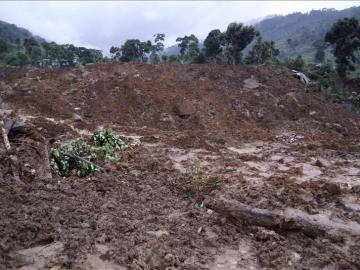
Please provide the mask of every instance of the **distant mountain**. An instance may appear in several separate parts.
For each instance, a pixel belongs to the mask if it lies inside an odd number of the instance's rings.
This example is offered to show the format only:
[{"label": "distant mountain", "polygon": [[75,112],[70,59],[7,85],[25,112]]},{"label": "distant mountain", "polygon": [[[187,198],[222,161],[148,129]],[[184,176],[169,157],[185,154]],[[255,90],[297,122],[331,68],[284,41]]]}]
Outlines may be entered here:
[{"label": "distant mountain", "polygon": [[[315,50],[312,44],[318,40],[323,40],[326,33],[337,20],[346,17],[357,17],[360,21],[360,7],[352,7],[344,10],[328,9],[316,10],[306,13],[296,12],[285,16],[279,15],[271,15],[267,16],[259,22],[258,19],[249,22],[246,24],[253,24],[255,28],[259,31],[264,40],[274,40],[277,48],[280,49],[280,58],[285,58],[289,57],[294,58],[299,55],[302,55],[305,60],[309,62],[313,61]],[[164,54],[179,54],[181,49],[176,45],[167,47],[164,51]],[[327,58],[332,59],[330,48],[326,50]],[[251,44],[243,51],[246,55],[252,46]],[[204,45],[200,42],[200,48]]]},{"label": "distant mountain", "polygon": [[166,48],[165,47],[163,54],[170,55],[179,55],[180,53],[180,49],[177,44],[175,45],[170,46]]},{"label": "distant mountain", "polygon": [[41,43],[45,41],[46,40],[38,36],[33,35],[31,32],[26,29],[17,26],[3,21],[0,21],[0,39],[3,39],[14,47],[16,47],[19,42],[22,43],[23,40],[27,38],[33,37],[39,41]]},{"label": "distant mountain", "polygon": [[298,55],[303,55],[305,59],[312,60],[315,51],[312,45],[313,42],[317,40],[323,40],[326,33],[336,21],[344,17],[357,17],[360,21],[360,7],[353,7],[339,11],[334,9],[314,10],[308,13],[302,13],[298,12],[284,16],[274,16],[264,20],[254,25],[265,40],[274,40],[281,53],[280,57],[295,57]]}]

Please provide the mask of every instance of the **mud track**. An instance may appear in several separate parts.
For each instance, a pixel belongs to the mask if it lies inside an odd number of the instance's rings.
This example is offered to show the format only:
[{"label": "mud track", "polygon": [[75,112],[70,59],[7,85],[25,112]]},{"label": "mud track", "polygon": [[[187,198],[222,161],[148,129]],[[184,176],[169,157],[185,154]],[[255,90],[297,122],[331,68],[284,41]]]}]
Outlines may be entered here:
[{"label": "mud track", "polygon": [[[0,152],[0,269],[253,269],[360,269],[360,165],[359,118],[339,105],[328,103],[321,94],[305,88],[301,83],[274,67],[202,65],[150,65],[117,63],[90,66],[85,69],[64,70],[0,69],[0,78],[13,89],[13,94],[5,100],[7,114],[24,120],[30,132],[10,137],[13,153],[19,157],[19,171],[24,185],[13,182],[5,152]],[[86,136],[104,127],[111,127],[130,142],[136,142],[137,147],[121,152],[119,161],[103,165],[111,172],[82,178],[62,178],[54,175],[52,179],[42,177],[44,140],[51,145]],[[270,213],[282,219],[280,223],[268,218]]]}]

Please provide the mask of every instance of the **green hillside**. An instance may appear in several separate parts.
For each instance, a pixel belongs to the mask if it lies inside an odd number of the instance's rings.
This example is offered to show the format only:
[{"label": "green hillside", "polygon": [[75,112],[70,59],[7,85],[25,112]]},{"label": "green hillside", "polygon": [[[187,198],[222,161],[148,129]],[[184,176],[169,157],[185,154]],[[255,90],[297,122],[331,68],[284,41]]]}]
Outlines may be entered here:
[{"label": "green hillside", "polygon": [[2,39],[11,45],[15,48],[19,46],[19,44],[21,44],[24,39],[28,38],[33,37],[38,41],[41,43],[45,41],[42,37],[34,36],[31,32],[26,29],[17,26],[3,21],[0,21],[0,39]]},{"label": "green hillside", "polygon": [[[312,61],[315,51],[312,45],[314,41],[323,40],[326,33],[336,21],[344,17],[357,17],[360,21],[360,7],[354,7],[343,10],[327,9],[318,10],[314,10],[308,13],[302,13],[298,12],[284,16],[274,16],[268,19],[263,20],[255,25],[256,29],[260,32],[264,39],[269,40],[274,40],[281,53],[280,57],[284,58],[289,57],[296,57],[297,55],[301,55],[308,61]],[[328,49],[327,55],[330,59],[331,57]]]}]

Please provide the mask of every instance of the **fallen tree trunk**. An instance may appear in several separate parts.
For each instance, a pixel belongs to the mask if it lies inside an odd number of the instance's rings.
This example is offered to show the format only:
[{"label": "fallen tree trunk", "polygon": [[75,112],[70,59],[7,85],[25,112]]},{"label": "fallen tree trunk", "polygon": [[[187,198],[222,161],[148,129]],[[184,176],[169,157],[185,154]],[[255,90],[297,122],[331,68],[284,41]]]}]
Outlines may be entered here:
[{"label": "fallen tree trunk", "polygon": [[94,166],[98,171],[102,173],[106,173],[106,170],[102,167],[84,158],[79,156],[80,155],[72,154],[66,154],[68,157],[79,160],[83,161]]},{"label": "fallen tree trunk", "polygon": [[40,175],[44,178],[47,179],[51,179],[52,177],[50,162],[48,146],[48,143],[46,139],[44,137],[44,147],[43,151],[44,167],[43,175]]},{"label": "fallen tree trunk", "polygon": [[0,115],[0,121],[2,137],[4,145],[6,151],[8,152],[12,149],[11,148],[8,137],[7,133],[8,134],[4,126],[3,115]]},{"label": "fallen tree trunk", "polygon": [[4,146],[7,154],[10,160],[12,173],[15,181],[17,182],[21,182],[19,175],[19,170],[18,158],[14,155],[10,154],[11,148],[11,146],[8,137],[8,133],[5,128],[4,118],[4,114],[0,103],[0,122],[2,137]]},{"label": "fallen tree trunk", "polygon": [[234,200],[228,200],[224,198],[220,198],[219,200],[213,201],[205,202],[206,207],[213,209],[220,214],[228,218],[236,223],[240,223],[244,225],[251,225],[286,231],[301,231],[307,235],[312,236],[317,236],[332,231],[345,232],[354,235],[360,235],[360,224],[353,222],[349,222],[345,223],[332,221],[327,216],[318,214],[316,215],[310,215],[302,211],[290,208],[283,210],[271,210],[256,208],[247,205]]}]

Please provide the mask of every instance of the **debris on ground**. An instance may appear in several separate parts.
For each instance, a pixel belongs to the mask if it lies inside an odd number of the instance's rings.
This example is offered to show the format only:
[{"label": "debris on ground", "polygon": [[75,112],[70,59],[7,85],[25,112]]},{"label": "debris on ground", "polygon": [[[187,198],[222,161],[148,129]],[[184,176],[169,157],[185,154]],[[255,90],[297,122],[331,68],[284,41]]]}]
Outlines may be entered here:
[{"label": "debris on ground", "polygon": [[291,143],[296,142],[296,141],[304,139],[304,136],[293,133],[291,134],[284,133],[286,134],[282,134],[275,137],[277,138],[284,142]]},{"label": "debris on ground", "polygon": [[296,78],[302,82],[303,83],[307,85],[311,84],[310,83],[310,79],[303,73],[295,70],[292,70],[292,76]]},{"label": "debris on ground", "polygon": [[97,161],[113,161],[117,160],[116,150],[124,150],[130,147],[120,138],[120,136],[110,129],[106,129],[94,133],[90,140],[87,142],[79,138],[72,141],[66,145],[60,145],[50,150],[50,164],[53,172],[59,174],[60,176],[67,177],[71,175],[76,175],[80,177],[84,177],[95,172],[106,172],[105,169],[95,163]]},{"label": "debris on ground", "polygon": [[[156,65],[113,62],[97,64],[80,68],[48,70],[0,68],[0,76],[12,92],[12,97],[3,99],[4,127],[0,143],[0,269],[35,269],[39,270],[90,269],[188,269],[359,269],[360,231],[360,163],[359,156],[360,118],[342,107],[327,103],[317,91],[305,92],[303,83],[267,66],[181,65]],[[5,149],[3,133],[8,137],[10,152]]]}]

